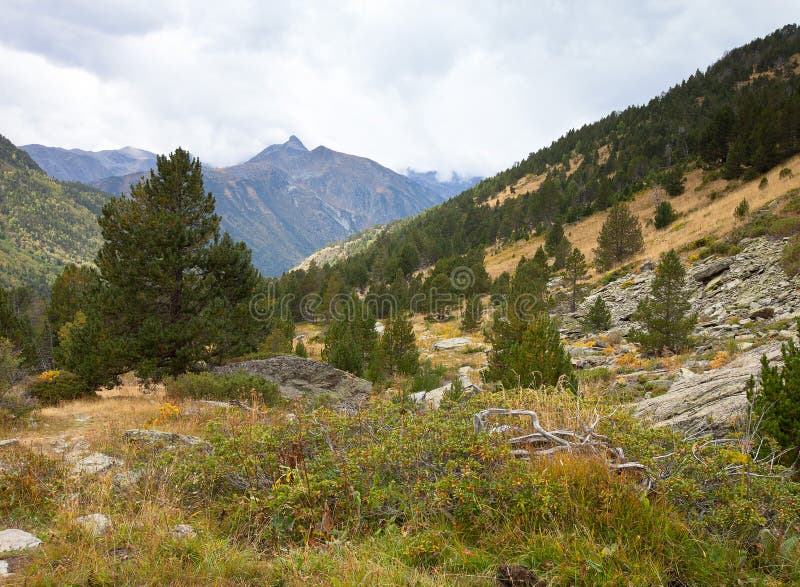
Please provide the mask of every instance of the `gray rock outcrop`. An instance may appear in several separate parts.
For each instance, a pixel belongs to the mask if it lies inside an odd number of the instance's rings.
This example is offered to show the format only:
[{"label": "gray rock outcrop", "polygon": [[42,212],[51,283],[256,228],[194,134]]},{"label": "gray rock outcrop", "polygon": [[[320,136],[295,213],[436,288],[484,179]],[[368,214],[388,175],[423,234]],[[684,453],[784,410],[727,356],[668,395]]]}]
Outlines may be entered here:
[{"label": "gray rock outcrop", "polygon": [[643,400],[634,405],[633,413],[636,417],[651,421],[657,426],[667,426],[684,430],[695,430],[706,427],[713,431],[729,428],[744,411],[747,405],[746,389],[749,378],[753,375],[757,380],[761,367],[761,356],[765,354],[772,363],[781,358],[781,346],[778,342],[755,348],[743,354],[728,365],[700,374],[695,374],[687,370],[682,370],[666,393],[657,397]]},{"label": "gray rock outcrop", "polygon": [[254,360],[232,363],[215,369],[214,373],[229,373],[237,371],[244,371],[251,374],[261,376],[277,384],[283,396],[290,399],[305,397],[310,398],[329,398],[337,408],[349,411],[357,410],[371,392],[372,386],[370,382],[338,369],[327,363],[310,359],[288,355],[259,360]]}]

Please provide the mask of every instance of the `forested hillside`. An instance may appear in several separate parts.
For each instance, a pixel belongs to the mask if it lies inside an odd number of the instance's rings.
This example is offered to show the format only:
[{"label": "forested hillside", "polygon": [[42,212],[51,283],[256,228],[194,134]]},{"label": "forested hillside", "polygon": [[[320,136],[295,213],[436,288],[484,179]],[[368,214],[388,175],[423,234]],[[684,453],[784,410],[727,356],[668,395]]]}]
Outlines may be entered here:
[{"label": "forested hillside", "polygon": [[101,191],[79,183],[58,181],[47,176],[27,153],[17,148],[5,138],[0,135],[0,287],[30,286],[43,293],[66,263],[90,261],[100,245],[100,233],[96,218],[109,196]]},{"label": "forested hillside", "polygon": [[[682,177],[688,169],[700,167],[707,171],[717,170],[724,179],[753,178],[800,151],[800,33],[796,25],[790,25],[726,54],[722,59],[641,106],[633,106],[569,133],[508,169],[386,233],[364,251],[336,264],[331,270],[350,287],[380,286],[397,279],[398,269],[406,276],[441,259],[500,242],[525,238],[557,221],[571,222],[629,198],[644,187],[660,185],[671,195],[683,192]],[[283,277],[288,287],[307,278],[303,272]],[[326,277],[313,280],[325,284]]]}]

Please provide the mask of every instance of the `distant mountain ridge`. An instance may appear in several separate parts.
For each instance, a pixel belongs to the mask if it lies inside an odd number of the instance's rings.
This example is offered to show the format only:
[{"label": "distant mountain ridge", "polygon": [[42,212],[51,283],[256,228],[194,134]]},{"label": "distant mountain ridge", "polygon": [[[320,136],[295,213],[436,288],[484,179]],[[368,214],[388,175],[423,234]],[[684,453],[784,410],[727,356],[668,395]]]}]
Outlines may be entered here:
[{"label": "distant mountain ridge", "polygon": [[55,179],[87,183],[114,176],[118,176],[147,171],[155,166],[156,155],[148,151],[132,147],[94,152],[77,149],[67,149],[36,144],[30,144],[19,147],[31,156],[46,173]]},{"label": "distant mountain ridge", "polygon": [[0,287],[28,286],[43,293],[67,262],[91,262],[101,242],[100,229],[96,219],[109,195],[95,188],[76,182],[59,181],[48,176],[28,153],[19,149],[4,137],[0,135]]},{"label": "distant mountain ridge", "polygon": [[[224,168],[204,167],[205,188],[214,194],[223,226],[235,239],[244,241],[252,248],[254,264],[267,275],[277,275],[293,267],[318,249],[375,225],[414,215],[438,204],[460,191],[460,182],[471,181],[457,178],[450,182],[437,182],[435,172],[407,176],[391,170],[367,158],[338,152],[323,146],[310,150],[293,134],[284,144],[271,145],[244,163]],[[124,193],[146,173],[142,169],[132,173],[92,180],[91,184],[112,194]],[[38,152],[32,151],[35,160]]]}]

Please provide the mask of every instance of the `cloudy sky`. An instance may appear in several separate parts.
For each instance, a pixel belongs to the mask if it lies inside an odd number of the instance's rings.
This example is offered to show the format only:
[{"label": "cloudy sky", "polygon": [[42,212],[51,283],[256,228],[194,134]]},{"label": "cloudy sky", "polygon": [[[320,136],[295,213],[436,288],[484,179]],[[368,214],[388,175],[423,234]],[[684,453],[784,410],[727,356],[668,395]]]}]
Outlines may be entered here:
[{"label": "cloudy sky", "polygon": [[471,2],[467,1],[241,1],[169,0],[120,2],[112,0],[0,0],[0,132],[17,144],[37,143],[94,150],[131,145],[162,153],[181,145],[212,164],[227,165],[243,161],[267,146],[297,134],[309,148],[320,145],[372,158],[390,167],[487,175],[506,167],[570,129],[631,104],[641,103],[723,56],[723,52],[800,18],[798,1],[555,1],[536,0]]}]

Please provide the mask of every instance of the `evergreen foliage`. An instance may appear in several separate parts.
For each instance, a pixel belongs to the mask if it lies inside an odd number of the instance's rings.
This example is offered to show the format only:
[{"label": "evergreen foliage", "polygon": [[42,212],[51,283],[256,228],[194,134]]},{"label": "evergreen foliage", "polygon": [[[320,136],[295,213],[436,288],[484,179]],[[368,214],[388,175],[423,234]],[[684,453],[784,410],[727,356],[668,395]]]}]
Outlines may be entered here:
[{"label": "evergreen foliage", "polygon": [[654,221],[655,229],[663,229],[670,225],[677,217],[676,213],[670,202],[664,201],[657,206]]},{"label": "evergreen foliage", "polygon": [[571,249],[571,244],[565,235],[562,223],[556,220],[553,224],[547,234],[545,241],[544,248],[548,255],[554,258],[553,269],[558,270],[563,269],[568,255]]},{"label": "evergreen foliage", "polygon": [[639,219],[631,211],[626,203],[617,203],[611,208],[598,237],[598,247],[594,250],[595,256],[595,265],[602,270],[609,270],[614,266],[627,260],[644,249],[644,243]]},{"label": "evergreen foliage", "polygon": [[410,319],[405,312],[398,312],[389,318],[385,325],[385,329],[379,342],[381,360],[380,371],[387,375],[415,375],[419,369],[419,356],[412,324]]},{"label": "evergreen foliage", "polygon": [[598,295],[590,307],[586,315],[582,321],[583,328],[588,332],[598,332],[608,330],[611,326],[612,315],[606,304],[604,299]]},{"label": "evergreen foliage", "polygon": [[697,315],[690,313],[691,307],[685,287],[685,270],[676,251],[673,249],[661,255],[651,289],[650,295],[639,303],[633,319],[643,324],[645,330],[632,332],[632,338],[640,342],[647,352],[658,353],[665,351],[675,352],[687,347],[692,330],[697,321]]},{"label": "evergreen foliage", "polygon": [[479,329],[481,325],[483,316],[483,305],[480,296],[474,295],[467,300],[462,317],[461,324],[462,331],[471,332]]},{"label": "evergreen foliage", "polygon": [[322,359],[335,367],[362,377],[372,362],[374,350],[378,341],[375,329],[375,319],[369,307],[364,304],[354,296],[350,295],[349,311],[331,320],[326,332],[322,354]]},{"label": "evergreen foliage", "polygon": [[95,260],[103,287],[85,313],[83,324],[72,323],[68,331],[70,348],[61,357],[77,375],[86,376],[92,369],[78,363],[84,362],[100,368],[102,383],[112,383],[117,374],[133,368],[141,378],[159,379],[165,375],[177,375],[198,365],[254,350],[265,326],[250,316],[248,304],[259,283],[259,275],[251,266],[249,248],[219,233],[219,218],[214,212],[214,197],[203,190],[201,163],[179,148],[169,156],[158,156],[156,169],[145,179],[133,186],[129,198],[113,199],[104,207],[99,221],[104,241]]},{"label": "evergreen foliage", "polygon": [[304,358],[308,358],[308,353],[304,344],[302,340],[300,340],[295,344],[294,354],[299,357]]},{"label": "evergreen foliage", "polygon": [[564,272],[569,284],[570,294],[570,311],[575,312],[579,287],[579,282],[585,280],[588,276],[588,268],[585,257],[579,249],[575,247],[568,256],[565,261],[565,265]]},{"label": "evergreen foliage", "polygon": [[793,449],[789,462],[793,461],[800,443],[800,350],[795,341],[791,340],[782,346],[782,366],[770,364],[766,357],[762,355],[762,366],[760,376],[760,384],[757,391],[752,377],[748,389],[748,398],[753,404],[755,417],[760,419],[760,431],[774,439],[783,449]]},{"label": "evergreen foliage", "polygon": [[530,321],[523,321],[512,318],[496,317],[489,339],[492,345],[492,350],[489,355],[489,365],[486,375],[487,379],[500,382],[505,388],[532,387],[542,385],[555,386],[562,378],[569,389],[577,390],[577,380],[574,374],[570,357],[561,343],[558,327],[548,314],[543,312]]}]

